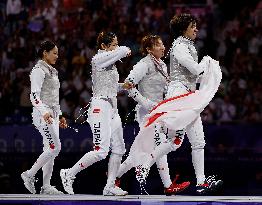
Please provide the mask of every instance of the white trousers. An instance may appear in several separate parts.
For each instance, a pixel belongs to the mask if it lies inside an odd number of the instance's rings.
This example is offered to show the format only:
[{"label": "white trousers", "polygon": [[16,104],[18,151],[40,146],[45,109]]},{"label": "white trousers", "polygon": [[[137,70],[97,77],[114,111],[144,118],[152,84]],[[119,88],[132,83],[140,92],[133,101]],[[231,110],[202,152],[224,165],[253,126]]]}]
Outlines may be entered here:
[{"label": "white trousers", "polygon": [[79,172],[96,162],[106,158],[106,157],[111,149],[111,154],[109,162],[108,171],[108,175],[107,186],[113,186],[116,176],[118,170],[121,162],[122,156],[125,152],[125,145],[123,137],[123,132],[121,120],[116,108],[112,106],[110,100],[105,99],[93,98],[90,107],[88,120],[93,134],[93,141],[94,147],[93,151],[87,152],[70,170],[69,168],[69,173],[74,176]]},{"label": "white trousers", "polygon": [[59,118],[58,113],[51,109],[48,109],[48,113],[49,111],[53,117],[53,121],[52,124],[46,124],[40,112],[35,108],[33,108],[33,111],[32,115],[33,119],[33,123],[43,137],[43,152],[39,157],[30,170],[28,170],[28,174],[32,176],[34,176],[41,167],[43,171],[43,185],[50,185],[50,182],[52,175],[55,157],[58,155],[61,149],[61,143],[59,137]]},{"label": "white trousers", "polygon": [[[199,115],[199,117],[186,127],[185,130],[188,138],[191,145],[192,151],[192,161],[194,168],[197,180],[197,184],[201,184],[204,183],[205,179],[204,170],[204,155],[205,139],[201,117]],[[189,92],[188,88],[183,85],[182,83],[178,82],[171,82],[171,83],[168,88],[167,95],[166,97],[169,98],[176,96],[178,96]],[[175,129],[175,124],[174,127]]]},{"label": "white trousers", "polygon": [[121,155],[125,154],[125,146],[123,136],[123,131],[121,119],[117,111],[117,108],[113,108],[110,102],[102,99],[93,99],[92,101],[88,119],[89,119],[89,123],[92,130],[93,136],[94,149],[101,153],[108,153],[109,149],[113,153]]},{"label": "white trousers", "polygon": [[[164,187],[167,188],[172,184],[172,182],[170,178],[169,169],[167,161],[167,155],[162,156],[156,160],[156,164]],[[155,147],[156,147],[164,143],[167,143],[167,138],[165,133],[163,132],[162,127],[160,124],[156,124],[154,130],[154,139]],[[121,164],[117,177],[119,177],[119,178],[133,167],[134,167],[134,163],[131,156],[128,156],[126,160]],[[147,113],[148,115],[148,110],[145,109],[141,106],[137,106],[136,120],[138,121],[141,130],[141,126],[143,126],[143,121],[146,115]]]}]

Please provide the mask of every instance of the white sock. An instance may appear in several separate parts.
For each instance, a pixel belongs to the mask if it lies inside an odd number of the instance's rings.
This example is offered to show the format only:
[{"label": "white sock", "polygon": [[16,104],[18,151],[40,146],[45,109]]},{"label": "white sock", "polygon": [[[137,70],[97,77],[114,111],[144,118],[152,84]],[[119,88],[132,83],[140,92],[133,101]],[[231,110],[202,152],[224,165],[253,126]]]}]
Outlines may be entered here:
[{"label": "white sock", "polygon": [[50,183],[52,175],[54,163],[54,159],[55,158],[51,159],[42,167],[43,175],[43,186],[48,185],[50,185]]},{"label": "white sock", "polygon": [[108,176],[106,186],[109,187],[114,186],[116,178],[116,176],[118,172],[121,162],[122,158],[122,155],[111,153],[108,166]]},{"label": "white sock", "polygon": [[195,173],[196,174],[197,184],[203,184],[205,180],[204,169],[204,149],[195,149],[193,150],[192,151],[192,162],[194,167]]},{"label": "white sock", "polygon": [[120,165],[117,175],[118,178],[121,178],[123,174],[124,174],[132,168],[133,168],[133,164],[132,159],[129,155],[124,162]]},{"label": "white sock", "polygon": [[156,165],[157,165],[160,176],[163,184],[165,188],[169,188],[172,183],[171,179],[170,178],[169,169],[167,161],[167,155],[164,155],[164,156],[160,158],[156,161]]},{"label": "white sock", "polygon": [[39,169],[43,167],[50,159],[52,156],[52,154],[48,151],[44,151],[39,157],[32,167],[27,172],[29,176],[35,176],[35,175]]},{"label": "white sock", "polygon": [[193,121],[191,125],[190,125],[186,128],[187,136],[191,144],[192,150],[192,161],[194,168],[197,181],[197,184],[203,184],[205,180],[204,169],[204,148],[205,144],[203,128],[203,127],[200,115],[195,121]]},{"label": "white sock", "polygon": [[164,142],[166,143],[163,143],[156,147],[152,153],[151,156],[152,157],[147,164],[151,167],[156,161],[157,160],[164,156],[165,155],[166,155],[170,152],[172,151],[172,147],[170,143],[168,142]]},{"label": "white sock", "polygon": [[[35,175],[39,169],[40,169],[47,163],[52,159],[54,159],[58,154],[61,148],[61,144],[59,138],[59,130],[58,132],[59,127],[58,124],[59,122],[57,118],[52,124],[46,124],[38,128],[38,130],[42,136],[43,138],[43,143],[44,145],[43,149],[43,153],[39,156],[37,160],[32,167],[27,173],[31,176],[35,176]],[[50,143],[51,143],[55,146],[52,148],[50,148]]]},{"label": "white sock", "polygon": [[85,169],[96,162],[102,160],[102,159],[103,158],[99,157],[99,153],[96,151],[91,151],[87,153],[73,166],[73,167],[69,169],[68,174],[72,175],[73,176],[74,176],[81,171]]},{"label": "white sock", "polygon": [[[158,155],[157,158],[156,163],[158,170],[159,173],[163,184],[165,188],[169,188],[172,183],[171,179],[170,178],[169,169],[167,161],[167,155],[163,155],[158,158]],[[154,135],[155,145],[155,149],[162,144],[167,142],[167,138],[165,134],[160,132],[161,129],[162,131],[162,127],[161,124],[156,124],[155,126]],[[159,156],[160,155],[163,153],[159,152]]]}]

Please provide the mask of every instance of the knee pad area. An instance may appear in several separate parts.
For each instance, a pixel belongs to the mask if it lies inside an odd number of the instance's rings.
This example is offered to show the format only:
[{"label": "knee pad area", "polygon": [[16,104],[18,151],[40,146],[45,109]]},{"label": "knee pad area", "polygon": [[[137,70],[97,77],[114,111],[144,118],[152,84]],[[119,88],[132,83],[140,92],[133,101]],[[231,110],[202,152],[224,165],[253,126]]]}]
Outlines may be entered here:
[{"label": "knee pad area", "polygon": [[123,143],[122,145],[120,145],[116,147],[114,147],[111,151],[112,153],[123,156],[124,155],[126,151],[125,146]]},{"label": "knee pad area", "polygon": [[102,149],[95,151],[96,155],[100,161],[101,160],[102,160],[106,158],[108,154],[108,151],[106,151]]},{"label": "knee pad area", "polygon": [[175,130],[177,131],[170,132],[169,135],[169,140],[171,144],[172,148],[173,152],[174,151],[179,148],[182,144],[184,139],[184,134],[185,134],[184,130]]},{"label": "knee pad area", "polygon": [[51,156],[55,156],[54,157],[58,155],[61,150],[61,144],[56,145],[52,143],[53,144],[49,144],[49,147],[47,147],[43,150],[49,152]]},{"label": "knee pad area", "polygon": [[177,150],[182,144],[183,140],[184,139],[177,138],[175,138],[171,143],[172,152],[173,151]]}]

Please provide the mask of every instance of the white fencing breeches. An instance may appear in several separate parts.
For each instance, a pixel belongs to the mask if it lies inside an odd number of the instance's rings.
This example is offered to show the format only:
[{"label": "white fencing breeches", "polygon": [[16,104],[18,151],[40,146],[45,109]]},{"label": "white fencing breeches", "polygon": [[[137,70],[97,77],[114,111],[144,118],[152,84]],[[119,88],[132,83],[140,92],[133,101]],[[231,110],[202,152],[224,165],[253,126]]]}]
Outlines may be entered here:
[{"label": "white fencing breeches", "polygon": [[[186,127],[186,133],[192,148],[192,162],[194,167],[197,180],[197,184],[201,184],[204,183],[205,179],[204,170],[204,150],[205,142],[203,128],[203,127],[200,115],[199,117]],[[179,82],[172,82],[168,88],[167,97],[168,98],[169,98],[187,93],[188,92],[189,92],[188,88],[186,86]],[[175,129],[175,124],[174,127]]]},{"label": "white fencing breeches", "polygon": [[198,118],[189,125],[187,126],[186,130],[187,136],[191,145],[192,151],[192,161],[194,168],[196,176],[197,182],[197,184],[203,184],[205,180],[204,167],[204,152],[205,142],[203,128],[203,127],[200,115]]},{"label": "white fencing breeches", "polygon": [[125,146],[123,136],[123,132],[121,120],[119,115],[113,107],[109,100],[99,99],[93,98],[90,107],[88,120],[93,134],[93,138],[94,150],[87,153],[69,170],[69,173],[74,176],[79,172],[84,169],[96,162],[106,158],[110,149],[112,153],[112,159],[109,160],[108,183],[112,184],[115,179],[122,157],[125,152]]},{"label": "white fencing breeches", "polygon": [[53,118],[53,120],[52,124],[46,124],[40,112],[35,108],[34,107],[32,117],[33,115],[33,123],[43,137],[43,152],[39,157],[30,170],[27,171],[30,176],[34,176],[41,167],[43,171],[43,185],[50,184],[50,182],[53,170],[54,160],[55,158],[59,153],[61,149],[61,143],[59,137],[59,118],[58,113],[57,113],[50,109],[48,111],[52,114]]},{"label": "white fencing breeches", "polygon": [[[168,188],[172,183],[171,179],[170,178],[169,169],[167,161],[167,156],[163,155],[156,160],[156,164],[162,181],[164,185],[164,187]],[[154,134],[154,138],[155,146],[156,148],[162,144],[167,142],[167,139],[165,133],[161,131],[161,125],[157,124],[155,125]],[[120,177],[128,171],[134,166],[133,160],[132,160],[131,156],[128,156],[126,160],[121,164],[117,177]],[[148,110],[147,110],[140,106],[137,107],[136,119],[141,127],[146,114],[148,114]]]}]

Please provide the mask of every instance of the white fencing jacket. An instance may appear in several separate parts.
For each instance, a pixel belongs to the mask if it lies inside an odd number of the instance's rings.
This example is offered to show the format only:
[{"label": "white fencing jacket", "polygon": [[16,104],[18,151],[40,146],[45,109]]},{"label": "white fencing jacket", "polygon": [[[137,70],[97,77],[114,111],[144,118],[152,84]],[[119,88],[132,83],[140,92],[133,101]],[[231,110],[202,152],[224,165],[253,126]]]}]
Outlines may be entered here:
[{"label": "white fencing jacket", "polygon": [[36,109],[43,115],[48,112],[48,108],[54,110],[59,116],[61,113],[59,102],[59,93],[60,83],[58,77],[58,73],[56,69],[42,60],[39,60],[33,68],[30,74],[31,88],[30,99],[35,109]]}]

